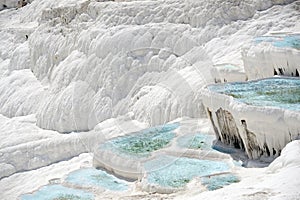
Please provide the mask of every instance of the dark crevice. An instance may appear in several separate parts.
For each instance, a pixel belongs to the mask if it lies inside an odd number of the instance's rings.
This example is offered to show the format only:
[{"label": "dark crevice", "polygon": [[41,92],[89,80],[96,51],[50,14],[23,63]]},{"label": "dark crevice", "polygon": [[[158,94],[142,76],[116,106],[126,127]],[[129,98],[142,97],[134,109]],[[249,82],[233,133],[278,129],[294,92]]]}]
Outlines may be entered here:
[{"label": "dark crevice", "polygon": [[268,147],[266,143],[264,145],[265,152],[266,152],[268,156],[270,156],[270,152]]},{"label": "dark crevice", "polygon": [[209,118],[211,122],[217,138],[217,140],[221,141],[221,139],[217,128],[215,124],[212,116],[212,112],[207,108],[207,112],[209,116]]},{"label": "dark crevice", "polygon": [[241,138],[237,127],[233,117],[229,112],[220,108],[216,113],[221,134],[220,132],[221,141],[225,144],[239,149],[245,150],[244,144]]},{"label": "dark crevice", "polygon": [[284,75],[283,69],[282,68],[278,68],[279,72],[280,75]]}]

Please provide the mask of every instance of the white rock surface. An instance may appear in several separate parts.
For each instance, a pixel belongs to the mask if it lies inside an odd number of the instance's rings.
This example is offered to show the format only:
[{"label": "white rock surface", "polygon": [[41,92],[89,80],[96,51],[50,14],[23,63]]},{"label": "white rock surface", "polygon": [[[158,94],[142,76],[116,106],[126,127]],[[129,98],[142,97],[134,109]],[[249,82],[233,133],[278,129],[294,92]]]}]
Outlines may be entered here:
[{"label": "white rock surface", "polygon": [[228,63],[226,64],[222,64],[214,65],[211,70],[211,73],[214,78],[215,83],[234,82],[238,82],[247,81],[247,79],[246,75],[244,71],[241,67],[237,66]]},{"label": "white rock surface", "polygon": [[[93,0],[36,0],[21,9],[7,9],[0,12],[0,144],[0,199],[16,199],[19,194],[32,191],[47,183],[45,177],[53,178],[78,167],[81,161],[75,160],[73,167],[69,167],[70,163],[58,162],[92,150],[95,144],[103,140],[154,125],[170,121],[182,116],[197,117],[205,116],[200,91],[201,87],[208,83],[213,83],[215,78],[223,75],[211,74],[212,67],[219,64],[230,63],[240,67],[239,71],[243,71],[243,62],[241,52],[242,47],[256,36],[267,34],[275,31],[300,32],[299,1],[281,0],[193,1],[169,0],[148,1],[104,2]],[[291,195],[296,194],[299,178],[291,181],[291,168],[287,167],[282,168],[287,171],[273,176],[254,189],[248,188],[251,181],[260,181],[261,176],[254,176],[242,185],[240,196],[246,199],[263,198],[265,194],[272,196],[276,190],[288,195],[277,183],[273,190],[259,190],[265,186],[271,187],[276,177],[286,184],[285,188]],[[224,197],[224,190],[213,193],[205,193],[203,196]],[[115,194],[96,194],[100,197],[115,198]],[[85,131],[91,131],[82,133],[62,134],[58,132]],[[224,188],[226,194],[238,195],[233,190]],[[141,194],[140,191],[132,191],[133,196]],[[259,170],[254,169],[252,175],[257,174]],[[227,80],[236,80],[235,75]],[[300,122],[296,119],[288,123]],[[0,11],[2,4],[5,0],[0,1]],[[195,191],[184,195],[195,194]],[[274,144],[281,148],[282,144]],[[148,194],[142,193],[146,199]]]},{"label": "white rock surface", "polygon": [[299,49],[288,47],[275,47],[269,43],[263,43],[249,45],[249,47],[245,47],[242,54],[244,63],[245,71],[248,79],[251,80],[270,77],[276,75],[295,76],[299,76],[300,68],[299,64],[300,60],[300,47]]},{"label": "white rock surface", "polygon": [[[254,36],[285,28],[291,31],[298,29],[297,3],[290,1],[233,1],[200,2],[196,1],[147,1],[115,2],[77,1],[71,0],[61,1],[39,0],[32,3],[21,9],[2,11],[0,19],[2,40],[5,41],[0,52],[2,71],[6,77],[13,76],[15,70],[30,69],[38,81],[33,84],[42,94],[28,94],[32,96],[39,96],[39,102],[34,101],[25,107],[18,101],[12,99],[2,102],[1,114],[11,117],[35,113],[39,127],[65,132],[91,130],[98,122],[133,111],[135,119],[155,125],[183,116],[195,117],[204,116],[200,96],[196,93],[204,84],[212,82],[219,75],[215,74],[210,78],[210,69],[213,64],[232,63],[242,67],[242,61],[240,53],[241,47]],[[29,95],[16,92],[18,99],[26,99]],[[277,19],[272,17],[282,9],[286,10]],[[84,108],[79,108],[77,103],[85,103]],[[241,79],[237,76],[227,80]],[[285,6],[274,6],[278,4],[288,4]],[[5,90],[12,90],[13,85]],[[271,22],[265,18],[272,18]],[[72,107],[69,102],[75,103]]]},{"label": "white rock surface", "polygon": [[82,153],[87,152],[92,152],[96,145],[110,138],[143,129],[149,125],[147,125],[131,119],[130,117],[123,117],[116,119],[111,119],[107,120],[102,123],[97,125],[94,130],[87,132],[82,132],[66,134],[61,134],[55,131],[47,130],[42,129],[36,126],[36,119],[34,115],[11,118],[0,115],[0,147],[0,179],[9,176],[13,173],[31,170],[46,166],[50,164],[69,159]]}]

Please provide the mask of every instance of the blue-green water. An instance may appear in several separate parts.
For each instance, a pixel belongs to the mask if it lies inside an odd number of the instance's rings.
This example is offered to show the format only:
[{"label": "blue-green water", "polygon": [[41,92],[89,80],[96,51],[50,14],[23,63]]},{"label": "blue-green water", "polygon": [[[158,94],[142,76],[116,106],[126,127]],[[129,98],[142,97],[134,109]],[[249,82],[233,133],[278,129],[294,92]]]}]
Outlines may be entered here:
[{"label": "blue-green water", "polygon": [[199,134],[191,134],[182,136],[177,139],[177,143],[179,147],[183,148],[196,149],[208,150],[211,149],[212,143],[215,138],[213,135],[202,134],[198,133]]},{"label": "blue-green water", "polygon": [[32,194],[26,194],[21,196],[21,200],[93,200],[95,196],[91,193],[76,189],[65,187],[61,185],[46,185],[41,188],[37,191]]},{"label": "blue-green water", "polygon": [[223,175],[214,176],[208,177],[202,177],[201,180],[202,184],[206,186],[208,190],[216,190],[222,188],[224,186],[228,185],[232,183],[239,182],[239,178],[232,174],[225,174]]},{"label": "blue-green water", "polygon": [[144,164],[147,172],[147,179],[150,184],[160,185],[160,186],[168,188],[177,188],[185,186],[187,183],[195,177],[210,175],[216,173],[225,172],[230,169],[226,163],[219,161],[202,160],[183,157],[178,158],[171,156],[163,156],[147,162]]},{"label": "blue-green water", "polygon": [[172,131],[179,127],[179,123],[175,123],[171,124],[167,124],[143,130],[134,134],[116,138],[109,141],[101,145],[100,148],[111,149],[115,150],[120,153],[124,155],[131,156],[149,156],[151,152],[155,151],[159,149],[163,148],[170,143],[172,139],[177,135]]},{"label": "blue-green water", "polygon": [[221,84],[212,85],[208,86],[208,89],[216,92],[232,96],[241,102],[252,105],[259,106],[272,106],[292,110],[300,110],[300,78],[279,78],[272,78],[255,81],[244,82],[240,82]]},{"label": "blue-green water", "polygon": [[267,42],[272,44],[273,46],[281,48],[289,47],[291,48],[300,49],[300,35],[296,34],[298,35],[294,35],[278,36],[266,36],[256,37],[254,40],[254,42],[258,44],[262,42]]},{"label": "blue-green water", "polygon": [[212,147],[214,150],[228,154],[237,153],[237,150],[235,148],[229,147],[218,145],[213,145]]},{"label": "blue-green water", "polygon": [[111,175],[104,171],[93,168],[87,168],[85,169],[80,169],[72,172],[67,176],[66,181],[73,184],[77,186],[98,186],[114,191],[121,191],[128,190],[128,186],[126,182],[126,181],[119,179],[112,175]]}]

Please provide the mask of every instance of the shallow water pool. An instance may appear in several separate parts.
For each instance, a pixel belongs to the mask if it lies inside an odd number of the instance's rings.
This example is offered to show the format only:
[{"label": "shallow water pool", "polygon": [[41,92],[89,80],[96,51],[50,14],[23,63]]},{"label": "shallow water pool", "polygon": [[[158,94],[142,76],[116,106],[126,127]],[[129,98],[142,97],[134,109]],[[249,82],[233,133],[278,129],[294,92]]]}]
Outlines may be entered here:
[{"label": "shallow water pool", "polygon": [[85,169],[80,169],[70,173],[67,177],[65,181],[74,185],[84,187],[94,186],[98,186],[114,191],[123,191],[128,190],[128,187],[127,182],[107,173],[107,172],[93,168],[87,168]]},{"label": "shallow water pool", "polygon": [[293,110],[300,110],[300,78],[285,78],[275,77],[277,78],[261,79],[263,80],[244,82],[240,82],[221,84],[212,85],[208,86],[208,89],[216,92],[232,96],[241,102],[252,105],[261,106],[273,106],[286,109]]},{"label": "shallow water pool", "polygon": [[264,36],[256,37],[254,40],[255,43],[258,44],[262,42],[266,42],[270,43],[274,46],[276,47],[283,48],[289,47],[291,48],[300,49],[300,35],[296,34],[297,35],[289,35],[281,36],[283,35],[277,36]]},{"label": "shallow water pool", "polygon": [[216,190],[222,188],[222,187],[230,184],[233,183],[239,182],[239,181],[238,177],[232,174],[225,174],[223,175],[214,176],[208,177],[202,177],[201,180],[202,184],[206,186],[208,190]]},{"label": "shallow water pool", "polygon": [[171,124],[167,124],[146,129],[136,133],[129,135],[110,140],[100,146],[100,148],[116,150],[115,151],[123,155],[132,156],[149,156],[151,152],[155,151],[159,149],[163,148],[171,142],[171,140],[177,135],[173,131],[179,127],[179,123],[175,123]]},{"label": "shallow water pool", "polygon": [[147,179],[148,183],[168,188],[179,188],[184,186],[195,177],[198,177],[210,175],[217,173],[226,172],[231,168],[224,162],[219,161],[203,160],[181,157],[180,158],[176,157],[163,155],[153,160],[149,161],[144,164],[147,172]]},{"label": "shallow water pool", "polygon": [[202,134],[198,133],[199,134],[191,134],[182,136],[177,139],[177,143],[179,147],[183,148],[196,149],[207,150],[211,149],[212,143],[215,138],[213,135]]},{"label": "shallow water pool", "polygon": [[91,193],[76,189],[65,187],[64,186],[55,184],[56,185],[47,185],[42,187],[37,191],[32,194],[26,194],[21,196],[21,200],[93,200],[95,196]]}]

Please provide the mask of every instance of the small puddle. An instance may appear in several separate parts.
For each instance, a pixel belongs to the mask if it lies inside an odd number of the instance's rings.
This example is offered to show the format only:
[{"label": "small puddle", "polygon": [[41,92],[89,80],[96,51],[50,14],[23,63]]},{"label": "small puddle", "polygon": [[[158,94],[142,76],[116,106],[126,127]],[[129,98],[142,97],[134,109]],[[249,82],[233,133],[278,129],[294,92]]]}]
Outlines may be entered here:
[{"label": "small puddle", "polygon": [[234,183],[239,182],[239,178],[236,176],[232,174],[225,174],[223,175],[212,176],[202,177],[201,180],[202,184],[206,186],[207,189],[211,191],[212,190],[216,190],[222,188],[223,186],[230,185],[232,183]]},{"label": "small puddle", "polygon": [[209,150],[213,149],[211,147],[214,139],[216,138],[212,135],[203,134],[197,133],[199,134],[190,134],[182,136],[177,139],[177,143],[178,147],[192,149]]}]

